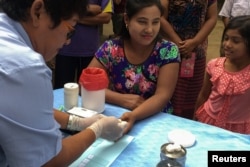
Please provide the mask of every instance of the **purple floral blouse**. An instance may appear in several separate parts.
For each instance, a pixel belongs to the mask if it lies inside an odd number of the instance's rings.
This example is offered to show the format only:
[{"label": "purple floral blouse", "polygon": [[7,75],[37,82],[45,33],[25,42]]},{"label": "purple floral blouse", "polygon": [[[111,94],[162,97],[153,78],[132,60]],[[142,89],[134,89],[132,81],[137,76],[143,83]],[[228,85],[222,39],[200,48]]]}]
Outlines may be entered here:
[{"label": "purple floral blouse", "polygon": [[111,84],[110,89],[121,93],[136,94],[141,96],[146,99],[150,97],[155,93],[157,81],[159,70],[163,65],[170,63],[180,62],[180,57],[179,52],[177,46],[173,43],[162,39],[156,42],[154,47],[149,57],[141,64],[131,64],[126,58],[123,48],[123,40],[119,38],[114,39],[105,41],[103,45],[99,48],[95,54],[95,56],[104,66],[107,70]]}]

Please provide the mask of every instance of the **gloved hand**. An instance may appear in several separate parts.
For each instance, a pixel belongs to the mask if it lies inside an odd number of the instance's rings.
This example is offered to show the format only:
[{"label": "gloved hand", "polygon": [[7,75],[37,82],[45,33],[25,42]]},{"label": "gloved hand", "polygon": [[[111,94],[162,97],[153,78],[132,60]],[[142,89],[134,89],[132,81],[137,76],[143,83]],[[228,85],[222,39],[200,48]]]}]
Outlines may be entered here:
[{"label": "gloved hand", "polygon": [[102,137],[103,138],[112,141],[114,141],[118,139],[122,136],[124,127],[124,123],[121,124],[121,121],[118,119],[114,117],[105,117],[92,124],[89,128],[93,130],[96,136],[96,138]]},{"label": "gloved hand", "polygon": [[71,126],[67,129],[69,130],[80,131],[88,127],[95,122],[104,117],[105,117],[105,116],[101,114],[96,114],[98,115],[95,115],[91,117],[84,118],[73,115],[72,114]]}]

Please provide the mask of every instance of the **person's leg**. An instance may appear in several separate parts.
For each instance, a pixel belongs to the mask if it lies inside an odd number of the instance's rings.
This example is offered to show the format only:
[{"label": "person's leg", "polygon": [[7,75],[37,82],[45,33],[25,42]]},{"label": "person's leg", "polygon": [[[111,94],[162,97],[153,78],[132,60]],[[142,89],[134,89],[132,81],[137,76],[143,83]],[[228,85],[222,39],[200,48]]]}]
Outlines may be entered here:
[{"label": "person's leg", "polygon": [[79,79],[83,69],[87,68],[89,64],[93,58],[93,56],[88,56],[90,57],[81,57],[78,64],[77,69],[76,76],[77,74],[77,84],[79,81]]},{"label": "person's leg", "polygon": [[56,56],[55,71],[55,80],[54,89],[61,88],[63,87],[65,83],[71,82],[75,82],[76,66],[77,66],[76,61],[77,58],[69,56],[58,55]]}]

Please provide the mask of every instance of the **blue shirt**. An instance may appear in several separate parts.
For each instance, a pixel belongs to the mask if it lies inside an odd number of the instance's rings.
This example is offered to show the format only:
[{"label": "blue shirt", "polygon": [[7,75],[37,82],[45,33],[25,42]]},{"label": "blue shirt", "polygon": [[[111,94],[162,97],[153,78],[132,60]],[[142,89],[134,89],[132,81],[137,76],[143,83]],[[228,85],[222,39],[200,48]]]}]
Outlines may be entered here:
[{"label": "blue shirt", "polygon": [[12,167],[28,167],[41,166],[55,156],[61,150],[61,141],[62,137],[59,129],[59,125],[55,120],[53,114],[53,91],[51,81],[52,76],[51,71],[47,66],[42,56],[38,53],[34,51],[29,38],[27,34],[21,25],[7,17],[4,13],[0,13],[0,133],[0,167],[8,165]]}]

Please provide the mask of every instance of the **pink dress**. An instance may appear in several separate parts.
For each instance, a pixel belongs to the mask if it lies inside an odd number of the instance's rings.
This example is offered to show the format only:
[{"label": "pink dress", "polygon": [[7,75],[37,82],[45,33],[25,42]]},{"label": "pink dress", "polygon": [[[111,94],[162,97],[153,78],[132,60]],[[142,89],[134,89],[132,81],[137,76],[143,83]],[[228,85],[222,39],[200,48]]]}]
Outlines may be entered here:
[{"label": "pink dress", "polygon": [[208,73],[211,77],[210,81],[212,82],[212,90],[210,95],[207,101],[198,109],[196,113],[196,117],[198,121],[213,125],[235,132],[247,134],[250,134],[250,65],[238,72],[229,72],[224,69],[224,63],[226,59],[225,57],[211,60],[208,64],[206,69]]}]

